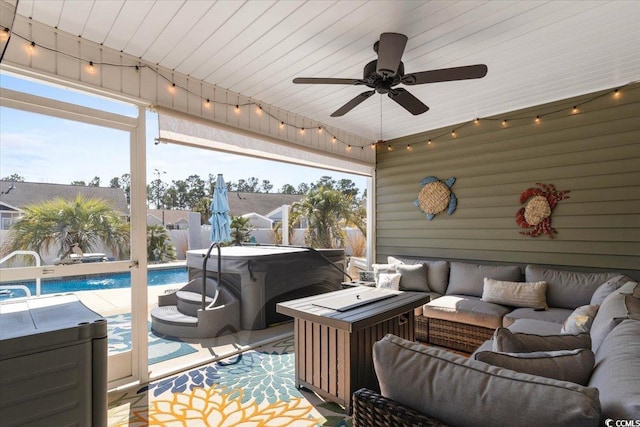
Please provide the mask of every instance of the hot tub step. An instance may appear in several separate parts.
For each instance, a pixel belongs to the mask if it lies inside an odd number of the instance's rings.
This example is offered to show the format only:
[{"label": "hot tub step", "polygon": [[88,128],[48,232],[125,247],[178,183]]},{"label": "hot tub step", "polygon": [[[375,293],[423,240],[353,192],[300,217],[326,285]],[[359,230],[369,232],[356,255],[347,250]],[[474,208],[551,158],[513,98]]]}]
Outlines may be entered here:
[{"label": "hot tub step", "polygon": [[[181,290],[176,293],[177,301],[177,308],[179,312],[185,314],[189,316],[197,317],[198,310],[202,308],[202,297],[201,293],[186,291]],[[208,306],[212,301],[213,303],[213,298],[205,295],[205,306]]]},{"label": "hot tub step", "polygon": [[199,336],[198,331],[198,321],[197,317],[189,316],[184,314],[179,311],[177,306],[173,305],[154,307],[151,311],[152,331],[165,335],[190,338],[196,338]]}]

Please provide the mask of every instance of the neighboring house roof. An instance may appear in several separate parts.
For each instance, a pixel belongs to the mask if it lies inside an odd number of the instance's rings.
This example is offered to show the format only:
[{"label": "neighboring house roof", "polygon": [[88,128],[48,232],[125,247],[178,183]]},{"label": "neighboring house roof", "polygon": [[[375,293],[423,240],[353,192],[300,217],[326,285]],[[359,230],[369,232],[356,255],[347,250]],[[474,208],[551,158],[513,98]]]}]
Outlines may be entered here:
[{"label": "neighboring house roof", "polygon": [[147,209],[147,216],[152,216],[156,218],[161,224],[164,216],[164,224],[168,225],[181,223],[188,224],[188,218],[191,211],[187,210],[155,209]]},{"label": "neighboring house roof", "polygon": [[[99,187],[44,183],[0,181],[0,202],[1,204],[22,209],[26,206],[59,197],[68,200],[74,200],[78,194],[85,197],[102,199],[110,203],[115,210],[123,214],[128,214],[129,211],[126,200],[126,196],[122,188]],[[12,185],[14,188],[7,192]]]},{"label": "neighboring house roof", "polygon": [[234,192],[229,192],[228,197],[230,209],[230,215],[235,216],[240,216],[249,213],[256,213],[264,216],[283,205],[290,205],[302,199],[304,195],[297,194],[297,195],[274,193],[256,193]]}]

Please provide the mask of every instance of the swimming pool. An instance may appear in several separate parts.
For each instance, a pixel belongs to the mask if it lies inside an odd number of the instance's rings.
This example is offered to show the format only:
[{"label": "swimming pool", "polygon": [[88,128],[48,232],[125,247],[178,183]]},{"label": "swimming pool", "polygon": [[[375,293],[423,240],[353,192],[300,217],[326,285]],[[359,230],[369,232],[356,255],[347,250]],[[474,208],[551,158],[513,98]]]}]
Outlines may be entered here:
[{"label": "swimming pool", "polygon": [[[124,288],[128,288],[131,286],[130,279],[130,273],[113,273],[109,274],[105,274],[86,276],[76,276],[72,278],[41,279],[41,294],[51,294],[67,292],[85,291]],[[149,269],[147,275],[147,282],[148,286],[152,286],[182,283],[188,282],[188,274],[186,266],[177,268]],[[3,289],[3,285],[22,285],[28,287],[32,295],[36,295],[36,288],[35,281],[24,281],[26,282],[6,283],[0,283],[0,290]],[[17,289],[11,289],[9,293],[0,294],[0,300],[13,297],[24,297],[24,291]]]}]

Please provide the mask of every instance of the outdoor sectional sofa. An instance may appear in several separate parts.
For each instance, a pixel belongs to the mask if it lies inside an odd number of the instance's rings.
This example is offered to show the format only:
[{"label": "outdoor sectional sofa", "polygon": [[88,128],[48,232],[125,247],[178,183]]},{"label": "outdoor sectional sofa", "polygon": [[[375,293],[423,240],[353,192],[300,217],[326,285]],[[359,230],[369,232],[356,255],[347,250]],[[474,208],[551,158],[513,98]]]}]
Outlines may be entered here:
[{"label": "outdoor sectional sofa", "polygon": [[[634,278],[615,272],[580,272],[535,265],[494,265],[465,262],[390,257],[387,265],[375,265],[376,275],[400,275],[400,289],[430,291],[433,299],[416,312],[416,339],[474,354],[467,358],[438,348],[389,336],[374,345],[374,363],[382,394],[363,389],[354,394],[354,426],[527,425],[599,426],[609,419],[640,419],[640,287]],[[420,283],[420,274],[426,274],[426,283]]]}]

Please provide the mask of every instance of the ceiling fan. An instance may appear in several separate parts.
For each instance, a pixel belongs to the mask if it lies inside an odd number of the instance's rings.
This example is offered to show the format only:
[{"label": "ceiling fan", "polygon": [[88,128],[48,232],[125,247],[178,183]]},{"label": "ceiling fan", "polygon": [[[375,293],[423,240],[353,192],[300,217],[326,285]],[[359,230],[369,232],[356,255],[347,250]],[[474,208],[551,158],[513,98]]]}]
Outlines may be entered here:
[{"label": "ceiling fan", "polygon": [[487,66],[483,64],[425,71],[408,74],[404,74],[404,65],[401,59],[408,39],[406,35],[395,33],[382,33],[379,40],[374,44],[373,48],[379,58],[365,65],[362,79],[338,78],[312,78],[300,77],[292,79],[295,84],[327,84],[364,85],[374,90],[363,92],[332,113],[331,117],[341,117],[375,93],[386,94],[393,100],[412,114],[417,115],[427,112],[430,108],[405,89],[394,87],[401,83],[407,86],[439,82],[481,78],[487,74]]}]

